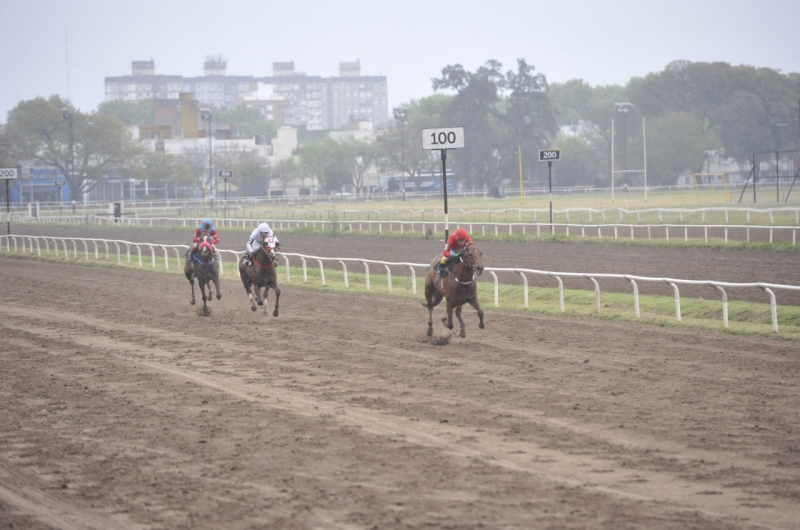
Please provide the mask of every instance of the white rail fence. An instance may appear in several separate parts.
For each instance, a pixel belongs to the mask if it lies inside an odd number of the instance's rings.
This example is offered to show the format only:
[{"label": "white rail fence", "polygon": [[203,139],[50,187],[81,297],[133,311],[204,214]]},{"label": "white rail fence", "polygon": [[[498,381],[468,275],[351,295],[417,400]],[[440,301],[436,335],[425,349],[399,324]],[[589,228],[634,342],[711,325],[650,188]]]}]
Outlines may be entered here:
[{"label": "white rail fence", "polygon": [[[557,234],[571,238],[595,237],[617,240],[669,240],[682,239],[686,242],[702,238],[707,245],[710,238],[722,239],[726,245],[731,241],[760,242],[784,242],[796,246],[799,226],[683,224],[604,224],[534,223],[450,222],[454,226],[464,226],[471,233],[484,236],[488,233],[498,237],[502,235],[526,235],[535,233],[537,237]],[[428,235],[444,231],[444,221],[424,221],[294,220],[278,219],[270,221],[273,228],[280,230],[310,228],[314,230],[333,229],[343,231],[375,232],[381,235],[384,231],[413,234]],[[123,218],[118,220],[120,225],[155,227],[163,226],[192,227],[200,223],[201,219],[164,218]],[[115,224],[113,219],[101,218],[64,216],[15,219],[15,224],[20,222],[63,225],[91,223],[102,224]],[[251,229],[255,224],[254,219],[219,219],[215,222],[219,228],[232,228]]]},{"label": "white rail fence", "polygon": [[[726,289],[759,288],[768,295],[771,309],[772,331],[778,333],[777,301],[774,290],[800,291],[800,286],[795,286],[760,282],[750,283],[739,283],[647,277],[623,274],[554,272],[523,268],[488,268],[484,269],[493,279],[494,306],[499,307],[499,282],[496,272],[509,272],[519,274],[523,287],[523,306],[529,308],[528,275],[535,275],[552,278],[557,282],[560,312],[565,312],[563,277],[583,278],[592,283],[595,294],[595,309],[597,313],[601,312],[599,279],[621,279],[629,282],[632,290],[635,317],[640,319],[639,295],[637,282],[665,283],[673,289],[676,321],[681,321],[681,302],[679,285],[711,286],[720,294],[722,305],[722,317],[723,327],[728,328],[728,299]],[[123,245],[127,262],[131,265],[131,250],[135,248],[139,268],[143,267],[142,247],[149,248],[151,267],[155,270],[157,250],[163,252],[165,270],[169,270],[169,250],[174,251],[176,267],[181,270],[183,252],[189,249],[189,245],[166,245],[147,243],[138,243],[116,240],[18,235],[1,235],[0,240],[0,250],[4,245],[9,254],[13,243],[14,253],[34,253],[41,258],[43,245],[48,256],[52,245],[57,258],[59,254],[59,243],[66,259],[71,255],[67,243],[71,243],[73,259],[78,257],[78,243],[82,245],[84,260],[89,261],[90,244],[95,261],[99,259],[101,244],[105,252],[105,259],[110,261],[110,247],[116,250],[117,263],[122,263]],[[420,268],[427,272],[429,264],[402,262],[390,262],[357,258],[342,258],[315,256],[292,253],[279,253],[284,260],[286,281],[291,282],[289,257],[300,259],[304,283],[308,283],[308,260],[317,261],[322,285],[326,285],[324,261],[337,263],[341,266],[345,288],[350,288],[347,263],[358,263],[364,267],[365,289],[370,290],[370,265],[382,266],[385,271],[388,291],[392,293],[392,275],[390,267],[408,268],[413,295],[417,294],[417,280],[416,269]],[[228,250],[218,250],[220,257],[220,274],[224,275],[224,255],[230,255],[234,269],[238,277],[238,269],[235,265],[242,253]]]}]

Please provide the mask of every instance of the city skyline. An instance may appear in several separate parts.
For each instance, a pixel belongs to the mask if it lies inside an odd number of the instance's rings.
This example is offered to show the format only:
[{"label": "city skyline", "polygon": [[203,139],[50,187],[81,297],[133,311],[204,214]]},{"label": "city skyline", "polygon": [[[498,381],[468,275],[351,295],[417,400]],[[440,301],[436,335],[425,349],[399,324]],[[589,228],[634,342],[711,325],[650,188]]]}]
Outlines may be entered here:
[{"label": "city skyline", "polygon": [[636,2],[629,0],[551,2],[499,0],[491,5],[473,0],[443,0],[434,4],[410,0],[402,2],[372,2],[349,0],[336,4],[311,0],[300,0],[291,4],[270,1],[236,0],[223,4],[201,0],[162,2],[152,0],[109,2],[97,0],[2,0],[4,16],[0,23],[0,66],[6,77],[0,89],[0,123],[19,101],[56,94],[69,99],[80,111],[93,111],[104,99],[104,77],[129,75],[132,60],[155,60],[157,73],[191,76],[201,75],[205,57],[220,55],[227,59],[229,75],[270,76],[273,62],[293,61],[297,70],[312,76],[335,77],[340,62],[360,61],[363,75],[387,76],[389,108],[434,94],[431,83],[447,65],[460,64],[471,72],[489,60],[500,60],[504,71],[516,68],[516,58],[523,58],[552,84],[580,78],[591,85],[626,84],[630,79],[662,71],[671,61],[724,62],[776,69],[785,73],[800,72],[800,55],[793,53],[792,25],[800,16],[800,3],[789,0],[687,0]]}]

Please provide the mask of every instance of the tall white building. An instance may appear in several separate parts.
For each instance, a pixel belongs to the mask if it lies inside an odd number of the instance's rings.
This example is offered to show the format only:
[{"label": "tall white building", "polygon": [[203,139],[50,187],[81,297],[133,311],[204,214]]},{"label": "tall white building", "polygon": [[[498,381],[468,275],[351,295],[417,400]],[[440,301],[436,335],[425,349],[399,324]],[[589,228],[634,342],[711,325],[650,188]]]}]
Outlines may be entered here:
[{"label": "tall white building", "polygon": [[105,101],[134,101],[146,99],[161,99],[178,100],[181,93],[192,93],[200,106],[212,106],[220,108],[232,108],[241,103],[259,108],[266,119],[274,120],[277,126],[305,127],[309,130],[338,130],[356,122],[370,122],[377,126],[389,121],[387,83],[386,76],[366,76],[361,74],[360,62],[340,62],[338,77],[310,76],[295,70],[293,61],[273,63],[273,76],[227,76],[227,61],[219,56],[205,58],[203,76],[185,77],[178,75],[156,75],[154,61],[133,61],[131,75],[105,77]]}]

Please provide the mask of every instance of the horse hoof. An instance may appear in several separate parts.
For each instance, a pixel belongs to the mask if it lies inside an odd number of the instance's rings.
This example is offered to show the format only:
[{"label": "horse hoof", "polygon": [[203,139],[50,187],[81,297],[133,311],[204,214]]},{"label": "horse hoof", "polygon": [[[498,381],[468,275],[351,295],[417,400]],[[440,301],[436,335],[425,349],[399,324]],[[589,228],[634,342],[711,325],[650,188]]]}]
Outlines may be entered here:
[{"label": "horse hoof", "polygon": [[459,335],[461,338],[465,338],[466,336],[466,332],[462,330]]},{"label": "horse hoof", "polygon": [[217,300],[220,300],[222,296],[221,294],[219,295],[217,295]]},{"label": "horse hoof", "polygon": [[196,303],[196,301],[195,300],[191,300],[191,305],[195,305]]},{"label": "horse hoof", "polygon": [[428,337],[432,336],[433,334],[433,329],[429,327],[426,333]]},{"label": "horse hoof", "polygon": [[279,316],[279,312],[277,309],[273,311],[273,317],[277,317]]},{"label": "horse hoof", "polygon": [[258,310],[257,309],[256,306],[251,306],[251,310],[254,312]]},{"label": "horse hoof", "polygon": [[484,329],[485,326],[483,322],[482,321],[479,325],[480,330],[481,329]]},{"label": "horse hoof", "polygon": [[257,304],[258,302],[258,306],[263,306],[263,301],[258,301]]}]

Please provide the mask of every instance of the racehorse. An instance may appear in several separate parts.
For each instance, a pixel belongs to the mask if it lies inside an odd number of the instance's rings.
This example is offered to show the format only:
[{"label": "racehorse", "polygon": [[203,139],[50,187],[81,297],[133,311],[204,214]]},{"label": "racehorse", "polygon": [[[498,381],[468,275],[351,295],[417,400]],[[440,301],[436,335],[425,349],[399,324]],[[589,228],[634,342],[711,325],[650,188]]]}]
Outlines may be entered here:
[{"label": "racehorse", "polygon": [[[215,251],[212,245],[208,241],[204,241],[199,244],[196,254],[190,253],[185,263],[184,273],[191,285],[192,293],[191,304],[195,306],[195,300],[194,279],[197,279],[202,295],[204,313],[208,313],[206,302],[211,300],[212,294],[210,282],[215,284],[217,300],[221,299],[221,294],[219,280],[219,263],[215,256]],[[208,297],[206,294],[206,287],[208,287]]]},{"label": "racehorse", "polygon": [[[250,265],[245,264],[245,255],[239,259],[239,273],[251,304],[252,311],[257,311],[256,304],[264,306],[264,315],[267,315],[267,306],[268,294],[270,287],[275,293],[275,305],[272,315],[277,318],[279,314],[279,300],[281,291],[277,284],[276,257],[276,241],[274,237],[266,237],[257,251]],[[251,285],[255,293],[255,298],[251,292]],[[261,293],[263,287],[263,298]]]},{"label": "racehorse", "polygon": [[479,320],[479,328],[484,329],[484,313],[479,304],[477,290],[477,277],[481,275],[484,269],[482,262],[482,253],[475,243],[469,243],[459,255],[456,262],[452,265],[444,278],[440,277],[435,267],[441,258],[435,258],[430,265],[425,282],[425,301],[421,304],[429,309],[429,315],[427,336],[433,336],[433,321],[432,317],[433,309],[445,298],[446,302],[447,317],[442,319],[444,326],[453,330],[453,315],[454,311],[460,325],[460,338],[466,338],[465,324],[461,316],[462,305],[468,303],[476,309]]}]

